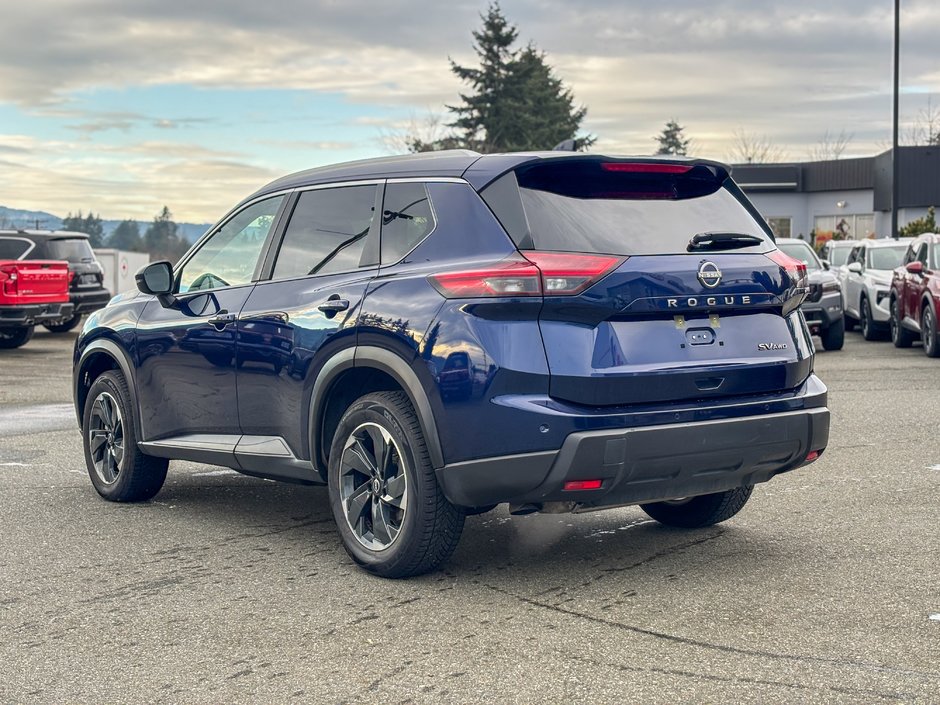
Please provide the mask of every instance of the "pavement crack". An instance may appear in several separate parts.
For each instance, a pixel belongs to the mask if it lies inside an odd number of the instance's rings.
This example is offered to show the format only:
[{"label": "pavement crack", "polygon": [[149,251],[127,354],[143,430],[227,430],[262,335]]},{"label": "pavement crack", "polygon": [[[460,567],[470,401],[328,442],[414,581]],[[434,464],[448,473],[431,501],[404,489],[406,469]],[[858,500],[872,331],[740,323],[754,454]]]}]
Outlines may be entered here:
[{"label": "pavement crack", "polygon": [[532,606],[550,610],[557,613],[628,632],[685,645],[707,649],[725,653],[801,663],[816,663],[830,666],[855,668],[864,670],[910,676],[931,680],[940,679],[940,673],[898,668],[865,661],[856,661],[818,656],[790,654],[714,643],[698,639],[670,634],[623,623],[516,594],[508,590],[485,583],[480,584],[495,592]]}]

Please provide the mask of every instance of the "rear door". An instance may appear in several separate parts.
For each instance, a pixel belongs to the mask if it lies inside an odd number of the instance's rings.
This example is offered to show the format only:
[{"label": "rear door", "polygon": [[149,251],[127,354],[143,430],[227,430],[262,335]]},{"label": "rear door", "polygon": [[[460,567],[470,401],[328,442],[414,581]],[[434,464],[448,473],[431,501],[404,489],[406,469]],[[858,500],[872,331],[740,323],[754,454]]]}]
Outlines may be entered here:
[{"label": "rear door", "polygon": [[356,327],[366,286],[379,270],[378,236],[381,184],[374,182],[301,191],[291,199],[291,212],[281,241],[272,251],[263,281],[258,282],[238,317],[238,407],[243,433],[255,436],[268,436],[284,438],[293,456],[309,458],[305,401],[317,371],[335,350],[355,344]]},{"label": "rear door", "polygon": [[[803,382],[811,371],[811,347],[803,320],[796,309],[805,293],[805,266],[778,251],[759,217],[720,165],[700,162],[642,162],[570,157],[529,164],[507,174],[482,192],[524,255],[542,268],[544,299],[539,322],[551,373],[550,395],[575,404],[609,406],[704,399],[791,389]],[[559,264],[556,253],[585,254],[608,258],[610,271],[583,290],[565,288],[575,283]]]}]

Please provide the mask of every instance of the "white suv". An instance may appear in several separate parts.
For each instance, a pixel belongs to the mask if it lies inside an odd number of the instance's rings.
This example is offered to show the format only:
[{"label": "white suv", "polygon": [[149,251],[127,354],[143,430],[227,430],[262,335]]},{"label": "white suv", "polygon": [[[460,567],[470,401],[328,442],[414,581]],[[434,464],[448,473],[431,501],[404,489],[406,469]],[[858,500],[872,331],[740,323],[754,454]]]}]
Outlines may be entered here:
[{"label": "white suv", "polygon": [[858,241],[852,249],[845,265],[839,272],[844,298],[845,329],[852,330],[858,324],[865,340],[878,340],[886,335],[889,321],[890,287],[893,270],[901,264],[910,240],[906,238],[899,240],[887,239]]}]

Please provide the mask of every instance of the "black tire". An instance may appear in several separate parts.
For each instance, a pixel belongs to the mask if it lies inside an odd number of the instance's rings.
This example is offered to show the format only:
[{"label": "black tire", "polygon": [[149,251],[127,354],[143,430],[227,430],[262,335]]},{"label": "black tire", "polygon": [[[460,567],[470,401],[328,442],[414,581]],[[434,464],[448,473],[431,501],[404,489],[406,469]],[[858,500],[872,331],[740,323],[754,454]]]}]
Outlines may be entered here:
[{"label": "black tire", "polygon": [[844,328],[845,331],[850,332],[854,330],[858,322],[848,314],[844,312],[843,316]]},{"label": "black tire", "polygon": [[0,327],[0,349],[10,349],[17,348],[25,344],[32,338],[34,331],[34,326],[22,326],[20,327]]},{"label": "black tire", "polygon": [[732,517],[742,509],[751,495],[754,486],[745,486],[732,490],[693,497],[682,501],[660,502],[640,505],[642,510],[652,518],[664,525],[683,528],[702,528],[722,522]]},{"label": "black tire", "polygon": [[[82,432],[84,453],[89,476],[97,492],[105,499],[116,502],[137,502],[149,500],[157,494],[163,485],[167,474],[168,460],[144,455],[138,448],[136,423],[126,382],[120,373],[112,370],[104,373],[93,382],[88,393],[83,413]],[[110,404],[117,408],[117,420],[108,425],[103,415]],[[120,447],[120,458],[116,456]],[[91,442],[94,435],[96,442]]]},{"label": "black tire", "polygon": [[844,343],[845,331],[843,319],[839,319],[820,332],[820,337],[823,347],[827,351],[833,351],[842,350]]},{"label": "black tire", "polygon": [[904,328],[901,322],[898,310],[898,303],[896,298],[892,298],[890,304],[890,313],[889,324],[892,342],[896,348],[910,348],[915,338],[914,334]]},{"label": "black tire", "polygon": [[867,341],[874,341],[881,339],[881,331],[872,318],[871,313],[870,304],[866,296],[861,299],[860,312],[860,327],[863,338]]},{"label": "black tire", "polygon": [[48,330],[53,333],[63,333],[71,331],[81,322],[83,317],[79,314],[76,314],[71,317],[54,323],[50,322],[41,324]]},{"label": "black tire", "polygon": [[[457,545],[464,525],[465,511],[449,503],[440,490],[417,417],[407,396],[400,392],[378,392],[363,396],[350,406],[340,420],[331,447],[328,471],[330,505],[345,549],[352,559],[366,571],[387,578],[403,578],[432,571],[451,556]],[[393,497],[392,482],[402,491]],[[347,518],[347,505],[353,518]]]},{"label": "black tire", "polygon": [[927,356],[935,358],[940,356],[940,331],[938,331],[938,324],[936,315],[928,301],[924,301],[922,308],[922,322],[921,327],[924,350]]}]

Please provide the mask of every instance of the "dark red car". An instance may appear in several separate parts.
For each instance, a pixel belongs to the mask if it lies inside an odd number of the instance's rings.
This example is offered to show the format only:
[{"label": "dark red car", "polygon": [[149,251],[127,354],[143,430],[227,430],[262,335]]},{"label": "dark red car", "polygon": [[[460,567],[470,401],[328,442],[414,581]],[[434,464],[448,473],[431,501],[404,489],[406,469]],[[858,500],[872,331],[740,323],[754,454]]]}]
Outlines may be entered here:
[{"label": "dark red car", "polygon": [[938,329],[938,315],[940,311],[940,234],[928,233],[918,237],[910,244],[902,265],[894,271],[891,287],[890,316],[891,337],[895,347],[909,347],[918,336],[922,339],[926,354],[931,357],[940,357],[940,333]]}]

